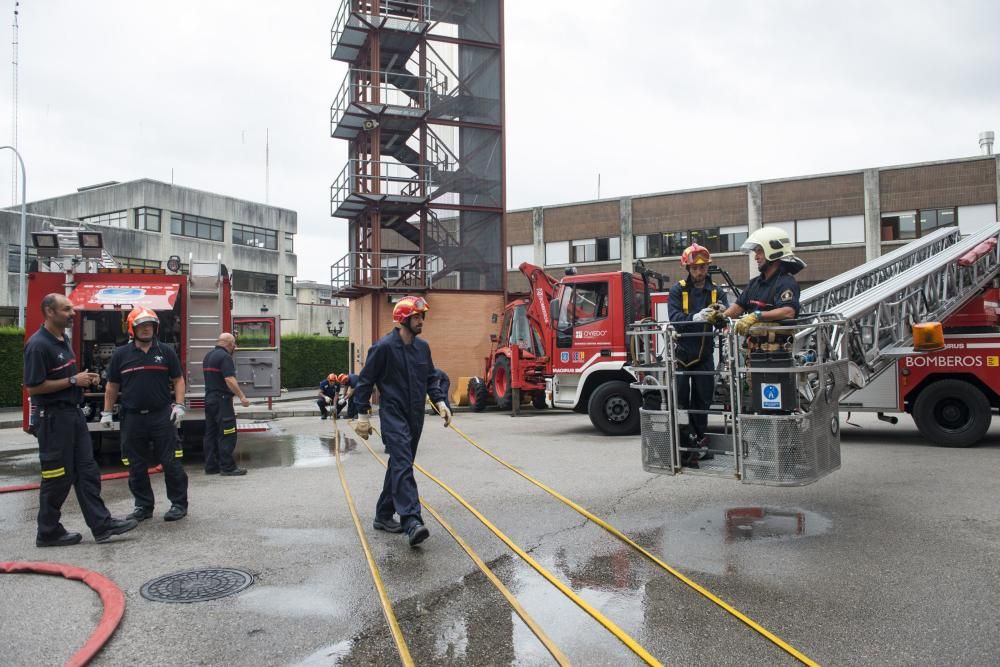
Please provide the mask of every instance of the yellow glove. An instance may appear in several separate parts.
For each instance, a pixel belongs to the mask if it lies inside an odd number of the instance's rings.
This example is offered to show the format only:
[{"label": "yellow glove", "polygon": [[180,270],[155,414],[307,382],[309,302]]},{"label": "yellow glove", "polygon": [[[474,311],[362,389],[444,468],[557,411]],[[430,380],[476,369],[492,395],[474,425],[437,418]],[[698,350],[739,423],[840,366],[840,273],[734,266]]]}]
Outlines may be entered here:
[{"label": "yellow glove", "polygon": [[367,441],[372,431],[369,414],[360,414],[358,421],[353,427],[354,430],[360,438]]},{"label": "yellow glove", "polygon": [[755,313],[748,313],[738,320],[735,325],[735,330],[738,335],[747,335],[752,327],[759,322],[759,316]]}]

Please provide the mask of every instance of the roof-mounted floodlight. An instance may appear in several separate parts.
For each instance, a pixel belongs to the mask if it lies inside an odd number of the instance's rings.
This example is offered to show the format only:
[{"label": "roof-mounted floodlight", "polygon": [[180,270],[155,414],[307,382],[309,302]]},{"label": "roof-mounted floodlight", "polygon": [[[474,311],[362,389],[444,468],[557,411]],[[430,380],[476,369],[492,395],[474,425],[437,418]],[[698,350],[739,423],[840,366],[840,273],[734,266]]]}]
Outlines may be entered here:
[{"label": "roof-mounted floodlight", "polygon": [[37,251],[37,254],[42,257],[54,257],[59,255],[59,247],[58,234],[50,232],[32,232],[32,242]]},{"label": "roof-mounted floodlight", "polygon": [[83,256],[89,258],[96,258],[101,257],[103,248],[103,237],[101,232],[89,231],[79,231],[77,234],[80,248]]}]

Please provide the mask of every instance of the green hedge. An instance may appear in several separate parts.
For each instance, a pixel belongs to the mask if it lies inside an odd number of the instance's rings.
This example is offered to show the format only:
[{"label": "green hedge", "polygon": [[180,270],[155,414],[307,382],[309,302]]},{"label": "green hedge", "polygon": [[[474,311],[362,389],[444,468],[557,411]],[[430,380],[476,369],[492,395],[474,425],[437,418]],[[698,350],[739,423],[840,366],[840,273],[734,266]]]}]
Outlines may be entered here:
[{"label": "green hedge", "polygon": [[347,338],[296,334],[281,335],[281,382],[283,387],[290,388],[316,387],[322,379],[331,372],[342,373],[348,372],[349,343]]},{"label": "green hedge", "polygon": [[24,330],[14,327],[0,327],[0,359],[4,359],[4,363],[0,365],[0,407],[7,407],[20,406],[22,402]]}]

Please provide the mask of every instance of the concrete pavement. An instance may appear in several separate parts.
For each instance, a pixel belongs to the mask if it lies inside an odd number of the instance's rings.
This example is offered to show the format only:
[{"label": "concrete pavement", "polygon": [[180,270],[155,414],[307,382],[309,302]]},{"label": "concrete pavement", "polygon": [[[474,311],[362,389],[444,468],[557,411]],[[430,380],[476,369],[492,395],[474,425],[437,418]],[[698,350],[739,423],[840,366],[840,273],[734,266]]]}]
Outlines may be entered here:
[{"label": "concrete pavement", "polygon": [[[926,445],[909,422],[895,426],[856,416],[863,429],[844,428],[843,469],[809,487],[780,489],[698,477],[669,478],[647,474],[640,467],[638,439],[597,436],[584,415],[529,411],[520,420],[496,412],[459,414],[455,423],[476,441],[583,505],[816,661],[832,664],[993,664],[1000,653],[995,617],[1000,591],[1000,509],[996,501],[995,471],[1000,468],[1000,427],[994,426],[986,443],[973,449],[947,450]],[[163,482],[154,477],[158,516],[109,544],[42,550],[33,547],[36,493],[0,495],[0,560],[51,559],[93,568],[116,581],[128,598],[124,623],[94,664],[394,664],[398,659],[371,582],[334,464],[330,423],[313,417],[279,419],[270,433],[240,436],[240,464],[251,469],[247,478],[205,477],[196,458],[189,459],[191,514],[181,522],[164,523]],[[792,664],[776,647],[570,510],[495,463],[429,417],[416,461],[454,487],[515,541],[666,664]],[[409,549],[401,537],[371,530],[371,513],[384,471],[354,437],[346,437],[341,452],[347,481],[416,664],[551,664],[543,648],[439,525],[425,514],[432,536],[421,549]],[[442,490],[418,472],[421,493],[473,546],[575,664],[639,664],[634,654],[538,576]],[[26,575],[0,575],[0,637],[10,638],[5,663],[44,664],[65,660],[96,624],[97,599],[79,584]],[[203,566],[235,566],[254,572],[256,583],[238,596],[179,606],[148,602],[137,593],[144,582],[163,574]],[[32,439],[11,430],[0,432],[0,485],[38,479]],[[124,480],[105,483],[104,497],[116,515],[128,511],[132,503]],[[72,530],[84,528],[74,500],[67,501],[65,522]],[[760,511],[749,531],[730,520],[749,509]]]}]

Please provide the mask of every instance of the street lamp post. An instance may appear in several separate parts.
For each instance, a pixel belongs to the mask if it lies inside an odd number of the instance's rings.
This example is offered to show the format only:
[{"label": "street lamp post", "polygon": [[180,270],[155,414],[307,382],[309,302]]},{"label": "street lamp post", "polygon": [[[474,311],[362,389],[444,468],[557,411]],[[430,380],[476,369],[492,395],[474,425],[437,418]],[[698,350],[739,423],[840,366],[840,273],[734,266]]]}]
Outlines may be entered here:
[{"label": "street lamp post", "polygon": [[0,150],[5,149],[9,149],[14,152],[19,162],[22,174],[21,213],[20,246],[19,287],[18,308],[18,326],[23,329],[25,328],[25,299],[26,277],[26,173],[24,163],[22,158],[18,151],[12,146],[8,145],[0,147]]}]

